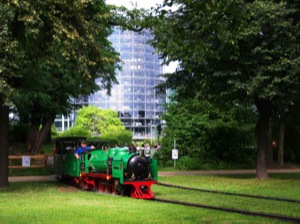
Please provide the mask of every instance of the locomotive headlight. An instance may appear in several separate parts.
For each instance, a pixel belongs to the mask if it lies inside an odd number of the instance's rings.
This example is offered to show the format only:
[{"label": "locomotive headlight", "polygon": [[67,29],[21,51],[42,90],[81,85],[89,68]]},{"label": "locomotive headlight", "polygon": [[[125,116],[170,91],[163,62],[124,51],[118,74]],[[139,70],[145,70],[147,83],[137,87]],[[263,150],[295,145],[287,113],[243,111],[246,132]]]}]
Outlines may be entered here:
[{"label": "locomotive headlight", "polygon": [[142,190],[147,190],[147,186],[141,185],[140,188]]}]

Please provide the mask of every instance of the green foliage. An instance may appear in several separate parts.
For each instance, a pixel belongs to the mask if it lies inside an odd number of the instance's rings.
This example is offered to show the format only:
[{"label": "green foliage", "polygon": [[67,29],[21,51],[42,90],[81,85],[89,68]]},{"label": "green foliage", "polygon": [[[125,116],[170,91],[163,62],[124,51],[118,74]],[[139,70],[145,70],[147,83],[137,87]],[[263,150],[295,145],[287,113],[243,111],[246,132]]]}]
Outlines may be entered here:
[{"label": "green foliage", "polygon": [[[94,81],[97,77],[101,83],[101,87],[109,91],[112,85],[116,80],[114,76],[115,63],[119,61],[118,57],[107,38],[111,31],[111,26],[108,22],[110,16],[110,10],[104,2],[96,0],[80,1],[78,0],[70,2],[64,1],[37,1],[25,0],[20,2],[16,1],[9,3],[1,3],[1,24],[3,35],[1,35],[1,46],[11,46],[11,50],[7,49],[0,52],[7,52],[4,56],[11,60],[8,62],[2,61],[3,65],[10,65],[9,69],[4,69],[0,71],[1,75],[12,76],[16,70],[16,76],[22,78],[23,88],[31,90],[27,93],[34,97],[45,93],[48,98],[59,97],[59,93],[57,96],[50,95],[60,91],[61,97],[66,95],[77,96],[80,94],[88,94],[93,90],[98,88]],[[64,84],[64,92],[60,90]],[[59,101],[65,103],[66,99],[64,96],[64,101]],[[37,95],[32,94],[31,91],[36,93]]]},{"label": "green foliage", "polygon": [[20,45],[16,39],[12,37],[12,31],[10,25],[14,18],[14,10],[9,4],[5,4],[1,0],[0,7],[0,28],[1,26],[0,35],[0,96],[4,102],[8,102],[11,95],[15,86],[14,79],[17,79],[21,76],[19,71],[21,67],[25,53],[20,47]]},{"label": "green foliage", "polygon": [[[27,139],[29,151],[38,152],[53,123],[56,114],[67,114],[71,108],[71,99],[80,95],[88,95],[96,90],[103,89],[109,93],[113,84],[117,83],[115,72],[120,60],[118,55],[107,38],[112,30],[112,21],[113,14],[103,0],[76,0],[68,1],[46,0],[14,0],[14,1],[0,1],[0,103],[1,121],[8,121],[8,115],[2,103],[8,104],[12,101],[18,109],[20,120],[31,125],[31,129]],[[3,166],[0,170],[0,175],[7,184],[7,169],[3,168],[7,166],[8,136],[2,133],[8,133],[8,128],[4,124],[2,129],[7,129],[0,133],[3,145],[1,150],[0,159]],[[95,84],[97,78],[99,85]],[[40,125],[44,128],[39,129]]]},{"label": "green foliage", "polygon": [[51,139],[53,139],[53,140],[57,138],[59,135],[59,134],[54,124],[53,126],[52,124],[51,129]]},{"label": "green foliage", "polygon": [[[57,114],[68,114],[72,108],[72,99],[82,95],[88,95],[94,91],[101,89],[106,90],[109,94],[113,84],[117,83],[114,71],[118,68],[119,56],[107,38],[112,33],[112,26],[109,22],[111,15],[109,7],[102,0],[89,0],[59,1],[53,0],[39,1],[26,0],[22,1],[0,2],[0,23],[1,27],[0,44],[1,51],[0,56],[0,97],[12,101],[17,108],[21,121],[30,125],[31,129],[27,141],[29,151],[38,152],[43,140],[49,131],[54,119]],[[7,93],[4,97],[1,93],[2,91]]]},{"label": "green foliage", "polygon": [[82,126],[74,126],[70,128],[71,129],[65,131],[58,136],[61,137],[67,137],[78,136],[91,137],[91,135],[90,131],[85,128]]},{"label": "green foliage", "polygon": [[199,170],[204,168],[201,160],[197,158],[193,158],[185,156],[183,157],[182,157],[177,161],[176,162],[176,167],[181,170]]},{"label": "green foliage", "polygon": [[[176,167],[180,170],[223,170],[244,169],[250,169],[248,168],[254,169],[255,165],[254,161],[249,161],[249,159],[245,161],[240,161],[239,163],[230,161],[225,161],[213,159],[211,160],[204,157],[200,158],[196,158],[188,156],[184,156],[179,158],[176,162]],[[169,165],[170,167],[170,162]]]},{"label": "green foliage", "polygon": [[123,129],[125,130],[120,130],[109,132],[109,130],[107,130],[102,136],[101,134],[100,140],[106,142],[110,144],[108,145],[112,147],[116,144],[118,144],[120,146],[125,146],[123,145],[127,144],[129,145],[132,141],[132,133],[128,130]]},{"label": "green foliage", "polygon": [[94,106],[86,106],[88,107],[84,107],[77,111],[77,116],[75,126],[81,126],[87,130],[89,130],[91,134],[96,136],[98,135],[102,135],[106,133],[110,133],[117,132],[124,130],[125,130],[125,127],[118,116],[117,112],[111,109],[107,109],[105,110],[98,108]]},{"label": "green foliage", "polygon": [[123,6],[121,6],[109,5],[111,12],[112,17],[111,18],[111,23],[120,27],[125,30],[140,31],[145,28],[149,26],[149,11],[144,9],[137,9],[135,6],[133,9],[129,9]]},{"label": "green foliage", "polygon": [[[84,107],[77,111],[77,116],[75,126],[71,127],[68,131],[63,132],[61,136],[85,136],[91,141],[101,140],[101,142],[105,142],[111,146],[113,146],[116,144],[120,145],[124,145],[125,143],[130,144],[132,141],[132,133],[124,128],[125,127],[118,116],[117,112],[113,111],[114,110],[108,109],[104,110],[93,106]],[[100,137],[94,137],[98,135]]]},{"label": "green foliage", "polygon": [[[187,98],[200,97],[223,106],[237,104],[242,106],[255,105],[257,110],[258,116],[255,132],[257,139],[258,160],[257,167],[257,177],[262,178],[267,177],[266,158],[268,132],[270,119],[274,110],[280,108],[281,116],[285,116],[282,111],[291,110],[300,93],[300,65],[300,56],[299,52],[300,46],[299,4],[294,1],[265,1],[261,0],[255,1],[231,0],[201,1],[167,0],[161,6],[157,7],[153,13],[153,28],[154,38],[151,42],[160,54],[166,64],[172,61],[178,61],[180,65],[176,72],[164,75],[166,82],[160,85],[159,89],[163,91],[170,88],[178,94],[177,100],[183,100]],[[170,136],[182,136],[191,144],[198,145],[202,152],[206,152],[208,148],[216,146],[192,134],[195,133],[202,137],[204,132],[213,139],[218,140],[214,133],[224,134],[227,138],[222,144],[222,148],[210,148],[220,156],[219,150],[224,151],[222,157],[233,158],[231,152],[237,151],[237,147],[230,148],[226,141],[233,143],[236,138],[228,138],[227,131],[236,133],[238,142],[240,141],[239,130],[241,126],[234,126],[227,122],[221,123],[215,118],[211,126],[204,126],[200,123],[195,122],[199,130],[190,133],[187,129],[178,130]],[[190,118],[182,119],[190,127],[193,120]],[[247,133],[250,138],[251,132],[241,132],[241,137]],[[187,144],[186,150],[190,151],[194,148]],[[217,133],[211,128],[219,126]],[[193,138],[201,141],[190,143]],[[179,139],[178,143],[183,145],[183,140]]]},{"label": "green foliage", "polygon": [[166,5],[177,4],[177,8],[166,13],[161,9],[157,9],[160,13],[153,30],[155,36],[152,43],[162,55],[166,63],[173,61],[180,61],[180,69],[174,73],[166,75],[167,81],[162,87],[175,89],[182,98],[186,95],[190,96],[199,93],[214,100],[236,100],[253,103],[256,96],[260,99],[270,99],[281,98],[289,101],[299,89],[299,63],[300,57],[296,49],[299,49],[299,25],[294,14],[294,10],[289,8],[288,4],[283,2],[261,1],[246,2],[241,0],[194,1],[190,2],[179,0],[165,1]]},{"label": "green foliage", "polygon": [[163,117],[167,124],[162,142],[162,149],[160,153],[164,161],[170,159],[170,151],[173,147],[173,140],[176,139],[176,145],[179,150],[180,156],[188,156],[195,159],[200,158],[204,161],[208,162],[213,161],[244,162],[251,162],[255,156],[253,128],[254,128],[254,121],[256,117],[251,108],[244,108],[238,105],[234,105],[229,109],[221,109],[205,101],[201,101],[195,98],[182,102],[178,102],[168,105],[167,110]]},{"label": "green foliage", "polygon": [[[46,176],[53,175],[54,173],[54,171],[52,167],[48,167],[44,168],[37,168],[19,169],[11,169],[9,175],[10,176],[42,176]],[[53,149],[52,150],[53,152]]]}]

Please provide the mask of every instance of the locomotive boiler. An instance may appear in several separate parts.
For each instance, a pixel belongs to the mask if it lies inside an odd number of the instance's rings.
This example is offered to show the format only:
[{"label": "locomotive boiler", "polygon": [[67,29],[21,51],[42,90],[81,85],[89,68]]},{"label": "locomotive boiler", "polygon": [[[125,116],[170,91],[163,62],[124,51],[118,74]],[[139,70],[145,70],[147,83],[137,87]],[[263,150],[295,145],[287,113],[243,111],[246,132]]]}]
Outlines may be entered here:
[{"label": "locomotive boiler", "polygon": [[[121,148],[117,147],[106,150],[100,149],[95,149],[79,155],[81,156],[77,160],[74,155],[74,145],[79,144],[79,140],[74,142],[77,138],[58,139],[55,149],[54,159],[55,167],[55,172],[59,178],[64,179],[83,189],[90,190],[97,190],[104,192],[130,196],[136,198],[150,199],[154,197],[154,194],[151,190],[151,185],[157,183],[158,175],[157,160],[153,158],[145,156],[143,152],[135,153],[130,153],[128,148]],[[68,140],[70,146],[66,143]]]}]

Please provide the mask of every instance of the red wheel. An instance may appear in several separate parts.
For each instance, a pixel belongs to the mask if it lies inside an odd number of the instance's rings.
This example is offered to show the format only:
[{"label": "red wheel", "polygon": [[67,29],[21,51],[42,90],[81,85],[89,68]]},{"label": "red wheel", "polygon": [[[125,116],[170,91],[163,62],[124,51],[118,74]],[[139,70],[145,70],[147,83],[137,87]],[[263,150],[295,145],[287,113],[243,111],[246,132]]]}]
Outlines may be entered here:
[{"label": "red wheel", "polygon": [[105,192],[109,194],[111,194],[112,190],[110,186],[111,185],[106,185],[105,188]]},{"label": "red wheel", "polygon": [[83,190],[86,190],[87,186],[86,188],[86,183],[83,181],[82,180],[79,184],[79,188]]},{"label": "red wheel", "polygon": [[80,181],[80,179],[76,177],[72,180],[72,185],[76,187],[79,187]]},{"label": "red wheel", "polygon": [[100,192],[104,192],[105,190],[105,185],[104,187],[103,182],[102,184],[100,180],[98,184],[98,189]]},{"label": "red wheel", "polygon": [[117,195],[118,194],[115,187],[113,185],[111,188],[111,191],[113,195]]}]

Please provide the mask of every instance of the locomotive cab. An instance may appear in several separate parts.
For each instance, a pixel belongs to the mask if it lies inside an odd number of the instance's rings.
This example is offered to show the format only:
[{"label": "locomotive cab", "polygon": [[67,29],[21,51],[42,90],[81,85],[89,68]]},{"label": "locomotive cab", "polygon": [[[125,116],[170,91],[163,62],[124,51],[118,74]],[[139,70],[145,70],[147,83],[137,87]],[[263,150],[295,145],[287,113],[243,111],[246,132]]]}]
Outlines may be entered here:
[{"label": "locomotive cab", "polygon": [[[102,192],[112,193],[112,192],[123,195],[127,195],[136,198],[150,199],[154,197],[154,195],[150,188],[152,184],[157,183],[158,175],[157,164],[157,160],[151,157],[147,157],[143,154],[130,153],[128,148],[111,148],[107,151],[107,147],[100,149],[99,148],[79,154],[79,159],[75,158],[73,149],[77,142],[70,142],[70,138],[63,138],[57,141],[54,157],[54,161],[56,169],[56,174],[78,187],[88,190],[98,190]],[[71,146],[71,150],[67,150],[69,146]],[[74,140],[79,140],[79,138],[75,138]]]}]

